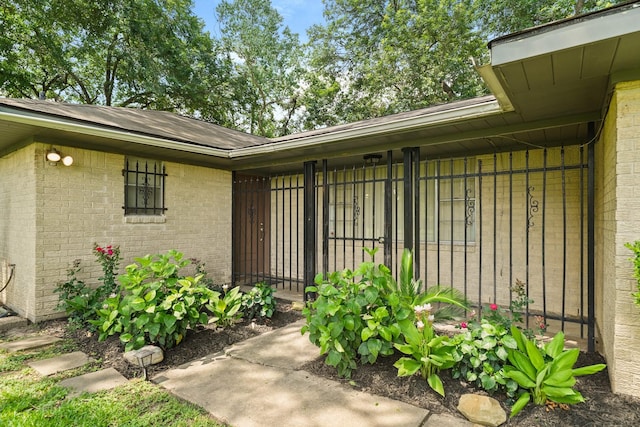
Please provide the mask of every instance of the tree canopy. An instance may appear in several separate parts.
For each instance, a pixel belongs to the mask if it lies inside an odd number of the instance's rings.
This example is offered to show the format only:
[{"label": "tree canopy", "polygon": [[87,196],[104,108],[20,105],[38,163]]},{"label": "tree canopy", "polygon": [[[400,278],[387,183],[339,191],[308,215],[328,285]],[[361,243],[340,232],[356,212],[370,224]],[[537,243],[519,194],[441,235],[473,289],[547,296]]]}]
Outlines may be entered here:
[{"label": "tree canopy", "polygon": [[61,101],[166,110],[194,116],[222,125],[265,136],[275,136],[425,107],[434,104],[488,93],[471,62],[487,62],[486,42],[497,36],[616,4],[624,0],[323,0],[325,24],[314,26],[308,30],[309,42],[303,46],[269,0],[223,0],[215,10],[220,33],[213,36],[204,30],[204,22],[194,15],[192,0],[0,0],[0,95],[24,98],[49,98]]}]

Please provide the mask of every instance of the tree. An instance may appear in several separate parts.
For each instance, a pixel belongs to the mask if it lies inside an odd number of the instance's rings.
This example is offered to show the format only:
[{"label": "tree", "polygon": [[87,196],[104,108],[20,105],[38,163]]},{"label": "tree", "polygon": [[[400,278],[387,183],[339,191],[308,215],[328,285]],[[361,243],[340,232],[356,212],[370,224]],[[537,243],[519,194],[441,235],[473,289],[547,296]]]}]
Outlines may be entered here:
[{"label": "tree", "polygon": [[10,96],[25,97],[43,96],[74,102],[167,110],[202,116],[223,124],[228,124],[226,113],[228,101],[216,88],[223,86],[226,74],[224,62],[218,59],[218,48],[205,30],[203,22],[191,13],[191,0],[44,0],[37,2],[29,0],[2,1],[3,23],[7,29],[0,44],[2,90]]},{"label": "tree", "polygon": [[234,105],[234,120],[237,127],[252,133],[270,137],[288,134],[295,128],[296,117],[302,108],[299,101],[302,70],[301,59],[303,54],[298,35],[282,24],[283,19],[271,5],[270,0],[224,0],[216,8],[221,34],[221,38],[228,60],[233,63],[232,78]]},{"label": "tree", "polygon": [[488,61],[487,41],[500,35],[517,31],[554,20],[606,7],[622,1],[584,0],[324,0],[326,25],[313,27],[309,30],[311,50],[311,71],[307,78],[309,87],[303,100],[307,108],[304,127],[308,129],[417,109],[439,103],[486,94],[487,90],[473,67],[472,57],[478,64]]}]

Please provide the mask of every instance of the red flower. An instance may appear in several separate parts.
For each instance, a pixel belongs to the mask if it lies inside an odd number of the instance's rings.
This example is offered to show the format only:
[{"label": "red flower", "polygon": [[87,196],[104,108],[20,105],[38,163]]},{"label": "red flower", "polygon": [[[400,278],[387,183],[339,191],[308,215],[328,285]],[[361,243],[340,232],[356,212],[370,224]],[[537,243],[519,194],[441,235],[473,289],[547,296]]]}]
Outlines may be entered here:
[{"label": "red flower", "polygon": [[95,250],[98,252],[101,252],[102,254],[103,250],[102,248],[98,246]]},{"label": "red flower", "polygon": [[461,322],[460,325],[461,328],[467,328],[467,326],[468,326],[466,322]]},{"label": "red flower", "polygon": [[490,308],[492,311],[496,311],[498,308],[497,304],[494,303],[490,305]]},{"label": "red flower", "polygon": [[108,250],[107,252],[109,256],[113,255],[113,251],[112,249],[108,249]]}]

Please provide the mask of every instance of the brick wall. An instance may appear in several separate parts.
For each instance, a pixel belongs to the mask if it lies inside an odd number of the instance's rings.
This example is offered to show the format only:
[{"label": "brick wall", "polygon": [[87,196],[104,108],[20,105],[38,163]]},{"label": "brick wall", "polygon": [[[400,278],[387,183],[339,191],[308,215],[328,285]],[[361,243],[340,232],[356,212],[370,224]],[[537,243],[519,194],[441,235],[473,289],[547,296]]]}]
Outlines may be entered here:
[{"label": "brick wall", "polygon": [[35,317],[36,309],[35,290],[33,286],[35,279],[35,264],[34,260],[35,250],[36,182],[37,178],[34,152],[36,147],[32,144],[0,158],[0,232],[0,286],[4,285],[10,274],[9,264],[15,264],[15,273],[13,279],[7,287],[0,295],[0,301],[9,306],[20,315],[31,318]]},{"label": "brick wall", "polygon": [[640,81],[617,84],[610,105],[601,139],[598,144],[598,189],[597,239],[598,262],[597,286],[598,325],[602,335],[602,350],[608,362],[611,381],[614,392],[638,396],[640,392],[640,362],[636,356],[640,347],[640,308],[634,305],[631,293],[635,291],[637,282],[633,277],[633,265],[629,259],[633,254],[624,247],[624,243],[640,240],[640,188],[638,184],[640,177]]},{"label": "brick wall", "polygon": [[[20,276],[21,285],[31,298],[7,298],[10,305],[33,321],[37,321],[62,316],[57,310],[58,296],[53,291],[58,282],[65,279],[67,269],[75,259],[80,259],[83,269],[79,277],[88,284],[97,285],[102,272],[92,253],[93,244],[106,245],[120,245],[124,260],[121,265],[121,271],[138,256],[175,249],[204,262],[211,278],[218,282],[230,282],[231,250],[231,173],[213,169],[166,162],[165,204],[168,209],[162,218],[125,217],[122,209],[124,181],[122,174],[125,159],[123,155],[56,146],[59,151],[74,158],[72,167],[50,165],[44,157],[49,146],[37,143],[24,149],[24,155],[11,161],[21,165],[34,163],[30,191],[24,176],[15,177],[7,186],[31,201],[31,215],[22,215],[23,206],[29,202],[15,200],[10,205],[11,216],[20,218],[21,224],[10,225],[11,233],[16,236],[10,242],[31,247],[30,261],[34,273],[29,277]],[[12,247],[8,247],[5,252],[12,257],[18,252]],[[28,239],[24,231],[33,230]]]}]

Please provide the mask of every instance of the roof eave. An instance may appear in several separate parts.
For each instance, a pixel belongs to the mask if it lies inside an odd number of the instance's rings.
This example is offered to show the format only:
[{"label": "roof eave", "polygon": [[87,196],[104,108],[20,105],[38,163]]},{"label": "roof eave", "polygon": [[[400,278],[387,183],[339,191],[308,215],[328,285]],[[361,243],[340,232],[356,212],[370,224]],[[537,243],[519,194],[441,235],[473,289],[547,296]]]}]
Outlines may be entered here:
[{"label": "roof eave", "polygon": [[468,120],[501,113],[504,112],[498,101],[494,98],[488,101],[478,104],[436,112],[415,117],[397,119],[351,129],[347,129],[310,136],[302,136],[297,139],[275,142],[260,146],[235,149],[230,152],[230,158],[237,159],[277,152],[312,148],[317,146],[335,143],[398,132],[408,132],[419,128],[440,126],[464,120]]},{"label": "roof eave", "polygon": [[8,108],[4,108],[0,107],[0,120],[57,130],[113,139],[150,146],[206,155],[228,159],[231,150],[226,150],[162,138],[139,134],[131,132],[112,129],[101,126],[75,122],[71,120],[64,120],[36,114],[28,115],[13,112]]}]

